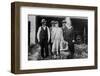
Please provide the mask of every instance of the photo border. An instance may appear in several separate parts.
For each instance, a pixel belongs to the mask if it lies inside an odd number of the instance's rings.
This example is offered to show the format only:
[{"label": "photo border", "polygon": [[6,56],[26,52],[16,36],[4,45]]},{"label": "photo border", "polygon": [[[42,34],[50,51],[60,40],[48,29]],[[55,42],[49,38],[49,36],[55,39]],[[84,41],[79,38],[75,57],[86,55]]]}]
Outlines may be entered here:
[{"label": "photo border", "polygon": [[[88,6],[72,5],[67,5],[55,4],[39,3],[23,2],[15,2],[11,3],[11,72],[17,74],[33,73],[52,72],[63,71],[67,71],[80,70],[93,69],[97,69],[98,64],[97,63],[97,39],[98,41],[97,36],[98,31],[97,28],[98,28],[97,25],[97,7],[92,6]],[[41,69],[37,69],[29,70],[31,69],[25,70],[20,70],[20,7],[23,7],[21,6],[30,7],[40,7],[44,8],[42,7],[51,8],[56,8],[60,9],[58,8],[65,9],[72,9],[87,10],[93,10],[95,14],[93,15],[95,16],[94,19],[94,24],[95,22],[94,27],[95,25],[94,32],[95,35],[94,40],[95,44],[94,45],[94,52],[95,50],[94,55],[95,55],[94,58],[95,56],[94,61],[94,66],[85,66],[75,67],[77,66],[73,67],[69,67],[55,68],[49,68]]]}]

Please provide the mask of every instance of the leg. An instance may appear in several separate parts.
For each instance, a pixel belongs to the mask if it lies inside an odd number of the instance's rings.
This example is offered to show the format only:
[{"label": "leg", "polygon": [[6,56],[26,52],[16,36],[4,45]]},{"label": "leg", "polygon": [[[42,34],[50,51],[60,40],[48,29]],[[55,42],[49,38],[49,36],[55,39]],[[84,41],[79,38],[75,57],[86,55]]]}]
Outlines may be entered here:
[{"label": "leg", "polygon": [[69,43],[68,47],[69,45],[69,48],[71,55],[67,58],[72,59],[73,58],[74,52],[74,44],[73,43]]},{"label": "leg", "polygon": [[44,49],[45,47],[45,57],[48,57],[49,55],[48,48],[48,44],[46,40],[45,44]]},{"label": "leg", "polygon": [[43,42],[40,42],[41,50],[41,55],[43,59],[44,57],[44,46]]},{"label": "leg", "polygon": [[52,47],[52,52],[54,55],[55,49],[55,42],[53,42]]},{"label": "leg", "polygon": [[57,55],[60,55],[60,42],[61,41],[57,40],[56,45],[57,51]]},{"label": "leg", "polygon": [[50,51],[51,55],[53,55],[52,51],[52,47],[53,43],[50,43]]}]

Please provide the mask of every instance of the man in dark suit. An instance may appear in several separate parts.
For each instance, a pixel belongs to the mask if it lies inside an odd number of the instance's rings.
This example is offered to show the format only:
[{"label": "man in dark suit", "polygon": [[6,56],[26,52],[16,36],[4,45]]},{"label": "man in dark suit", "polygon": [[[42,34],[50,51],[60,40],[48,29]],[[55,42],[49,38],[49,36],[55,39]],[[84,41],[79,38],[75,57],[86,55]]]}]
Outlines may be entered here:
[{"label": "man in dark suit", "polygon": [[45,58],[49,56],[48,45],[50,38],[50,33],[49,29],[46,25],[46,22],[48,22],[44,19],[42,19],[41,22],[42,26],[39,27],[37,34],[37,38],[39,43],[40,43],[41,49],[41,54],[42,58]]}]

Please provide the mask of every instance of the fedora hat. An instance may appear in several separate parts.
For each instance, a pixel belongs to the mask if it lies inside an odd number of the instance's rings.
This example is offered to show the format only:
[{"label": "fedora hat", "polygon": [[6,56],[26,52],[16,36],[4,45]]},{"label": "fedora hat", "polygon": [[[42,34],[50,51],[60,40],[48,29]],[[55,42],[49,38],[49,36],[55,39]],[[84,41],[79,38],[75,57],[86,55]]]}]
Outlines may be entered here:
[{"label": "fedora hat", "polygon": [[56,21],[55,20],[55,24],[58,24],[60,22]]},{"label": "fedora hat", "polygon": [[55,24],[55,21],[53,20],[52,19],[51,24]]},{"label": "fedora hat", "polygon": [[66,20],[62,20],[62,23],[66,23]]},{"label": "fedora hat", "polygon": [[43,19],[42,18],[41,23],[43,23],[47,22],[46,19]]}]

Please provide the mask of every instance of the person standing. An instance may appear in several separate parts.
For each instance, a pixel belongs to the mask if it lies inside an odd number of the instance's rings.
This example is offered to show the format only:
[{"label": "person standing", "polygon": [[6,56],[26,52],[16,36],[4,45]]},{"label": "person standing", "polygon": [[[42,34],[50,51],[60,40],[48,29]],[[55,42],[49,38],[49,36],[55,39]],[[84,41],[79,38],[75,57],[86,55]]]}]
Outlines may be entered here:
[{"label": "person standing", "polygon": [[73,28],[71,24],[71,21],[69,17],[68,17],[64,20],[62,20],[62,24],[63,36],[64,40],[68,42],[68,46],[69,50],[71,53],[71,55],[67,58],[73,58],[74,52],[74,44],[73,40],[74,42],[73,37]]},{"label": "person standing", "polygon": [[41,47],[41,56],[43,59],[48,57],[49,56],[48,45],[50,38],[50,31],[48,27],[47,25],[46,27],[46,22],[48,22],[44,19],[42,19],[41,22],[42,26],[39,27],[37,34],[37,39]]},{"label": "person standing", "polygon": [[54,57],[57,57],[55,58],[60,57],[60,45],[61,41],[63,38],[62,34],[62,30],[59,26],[59,24],[57,20],[55,23],[55,27],[53,27],[52,31],[52,35],[51,39],[53,43],[52,46],[52,51],[54,55]]},{"label": "person standing", "polygon": [[53,20],[49,23],[51,23],[50,32],[50,51],[51,55],[53,55],[52,50],[53,41],[52,38],[53,32],[52,31],[55,26],[55,21]]}]

